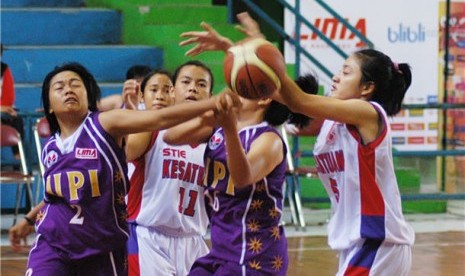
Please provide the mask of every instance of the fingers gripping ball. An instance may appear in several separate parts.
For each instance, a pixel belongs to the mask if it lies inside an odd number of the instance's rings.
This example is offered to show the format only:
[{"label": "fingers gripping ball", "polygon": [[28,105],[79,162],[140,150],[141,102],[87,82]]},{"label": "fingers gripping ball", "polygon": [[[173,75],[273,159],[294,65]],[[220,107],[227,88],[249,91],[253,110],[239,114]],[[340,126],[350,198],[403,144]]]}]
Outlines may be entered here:
[{"label": "fingers gripping ball", "polygon": [[273,92],[281,87],[280,77],[283,77],[285,73],[285,66],[284,59],[280,51],[272,43],[260,38],[256,38],[237,45],[230,48],[228,51],[223,64],[224,68],[224,74],[226,82],[230,88],[244,98],[255,99],[259,99],[269,97]]}]

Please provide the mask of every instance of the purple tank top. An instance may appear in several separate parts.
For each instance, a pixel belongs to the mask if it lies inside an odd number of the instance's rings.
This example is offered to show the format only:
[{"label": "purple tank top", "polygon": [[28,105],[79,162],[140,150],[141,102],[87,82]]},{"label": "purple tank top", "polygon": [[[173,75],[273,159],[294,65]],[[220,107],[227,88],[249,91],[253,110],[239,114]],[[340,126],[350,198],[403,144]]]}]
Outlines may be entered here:
[{"label": "purple tank top", "polygon": [[[264,179],[243,189],[235,189],[229,174],[226,161],[226,152],[223,129],[216,130],[210,139],[205,152],[206,163],[206,182],[208,186],[206,194],[206,202],[209,206],[209,213],[211,221],[211,237],[212,245],[211,254],[215,257],[244,265],[268,274],[285,274],[287,269],[287,243],[283,228],[280,223],[282,213],[283,187],[287,165],[286,158]],[[244,128],[238,133],[244,150],[248,152],[252,142],[265,132],[277,132],[274,128],[265,123]],[[285,156],[287,151],[283,142]]]},{"label": "purple tank top", "polygon": [[124,246],[128,236],[127,216],[125,198],[128,189],[127,168],[124,151],[102,127],[98,120],[98,111],[89,114],[80,127],[72,136],[63,141],[53,135],[45,145],[42,154],[42,160],[46,169],[44,174],[45,192],[45,205],[38,215],[37,232],[45,238],[50,245],[63,251],[72,259],[79,259],[98,254],[105,253]]}]

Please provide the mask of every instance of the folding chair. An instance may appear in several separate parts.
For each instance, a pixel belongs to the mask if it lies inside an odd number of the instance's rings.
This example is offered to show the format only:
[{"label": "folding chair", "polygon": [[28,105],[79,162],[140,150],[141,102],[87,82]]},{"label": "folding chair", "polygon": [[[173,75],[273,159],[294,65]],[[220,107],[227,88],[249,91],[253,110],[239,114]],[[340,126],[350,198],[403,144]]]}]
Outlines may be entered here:
[{"label": "folding chair", "polygon": [[14,128],[8,125],[1,124],[1,139],[0,143],[1,147],[9,147],[16,146],[19,148],[20,162],[20,169],[15,169],[13,166],[13,170],[9,171],[4,171],[2,170],[0,178],[0,184],[16,184],[17,186],[15,208],[14,218],[13,221],[13,225],[15,224],[19,210],[21,198],[21,189],[24,183],[26,186],[26,192],[32,206],[34,205],[31,186],[34,181],[34,176],[29,171],[27,167],[25,152],[21,138],[19,132]]},{"label": "folding chair", "polygon": [[299,176],[295,169],[291,149],[289,145],[287,132],[283,124],[281,128],[280,132],[288,150],[286,156],[288,167],[286,174],[285,188],[289,203],[291,212],[292,220],[295,224],[297,229],[300,226],[304,231],[306,224],[303,214],[303,210],[300,198],[299,183],[300,183],[298,178]]},{"label": "folding chair", "polygon": [[50,129],[48,122],[45,117],[44,117],[37,119],[36,123],[33,127],[33,134],[36,147],[37,156],[38,158],[40,177],[39,176],[40,182],[39,180],[37,187],[36,185],[35,198],[36,202],[39,202],[40,184],[43,184],[43,177],[45,170],[44,166],[41,159],[42,149],[42,140],[49,138],[51,134]]},{"label": "folding chair", "polygon": [[[298,226],[305,230],[306,223],[304,217],[300,193],[300,177],[309,177],[307,178],[317,177],[317,169],[314,167],[296,166],[294,156],[295,152],[291,149],[288,142],[289,137],[286,129],[284,125],[282,125],[280,131],[288,149],[286,159],[287,157],[288,167],[286,179],[286,189],[292,215],[293,222]],[[297,136],[314,136],[318,133],[323,121],[321,120],[314,120],[313,125],[310,125],[306,128],[301,130]],[[297,139],[293,142],[296,143]],[[295,135],[294,138],[298,138]]]}]

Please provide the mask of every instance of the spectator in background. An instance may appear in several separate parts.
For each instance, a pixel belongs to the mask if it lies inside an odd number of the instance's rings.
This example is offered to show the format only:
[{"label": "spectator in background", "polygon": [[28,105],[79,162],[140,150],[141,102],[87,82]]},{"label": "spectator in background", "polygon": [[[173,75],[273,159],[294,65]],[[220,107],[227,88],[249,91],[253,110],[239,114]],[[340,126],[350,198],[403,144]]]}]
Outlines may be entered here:
[{"label": "spectator in background", "polygon": [[[150,67],[146,65],[134,65],[127,70],[126,75],[126,80],[124,84],[125,86],[130,85],[135,85],[127,81],[136,80],[137,89],[138,93],[137,97],[140,99],[142,98],[142,93],[140,90],[140,85],[145,76],[152,72]],[[121,108],[123,105],[124,88],[123,91],[123,95],[119,94],[110,95],[103,98],[99,101],[98,107],[100,111],[107,111],[113,109]],[[143,105],[142,101],[138,102]]]},{"label": "spectator in background", "polygon": [[[21,135],[22,138],[24,134],[23,122],[22,118],[18,117],[17,111],[14,107],[15,97],[14,80],[10,69],[7,64],[2,61],[1,64],[1,81],[0,100],[1,122],[3,124],[9,125],[15,128]],[[13,147],[13,153],[16,159],[19,159],[19,150],[17,146]],[[0,55],[3,56],[3,44],[0,44]]]}]

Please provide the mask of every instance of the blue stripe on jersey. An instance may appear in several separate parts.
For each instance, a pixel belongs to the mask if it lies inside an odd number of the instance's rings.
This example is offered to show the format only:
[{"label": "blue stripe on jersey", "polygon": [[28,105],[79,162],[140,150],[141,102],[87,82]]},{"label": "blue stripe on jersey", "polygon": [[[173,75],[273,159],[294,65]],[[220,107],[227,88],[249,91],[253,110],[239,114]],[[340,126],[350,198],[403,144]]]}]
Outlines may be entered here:
[{"label": "blue stripe on jersey", "polygon": [[[371,268],[379,248],[381,245],[382,241],[374,240],[367,239],[362,246],[358,252],[356,252],[349,262],[348,267],[344,273],[344,275],[356,275],[350,272],[362,272],[360,271],[368,272]],[[370,273],[366,273],[367,276]],[[361,274],[356,274],[359,275]]]},{"label": "blue stripe on jersey", "polygon": [[366,238],[380,240],[384,240],[386,235],[385,230],[386,230],[385,225],[385,216],[365,215],[361,215],[361,236],[362,238]]}]

